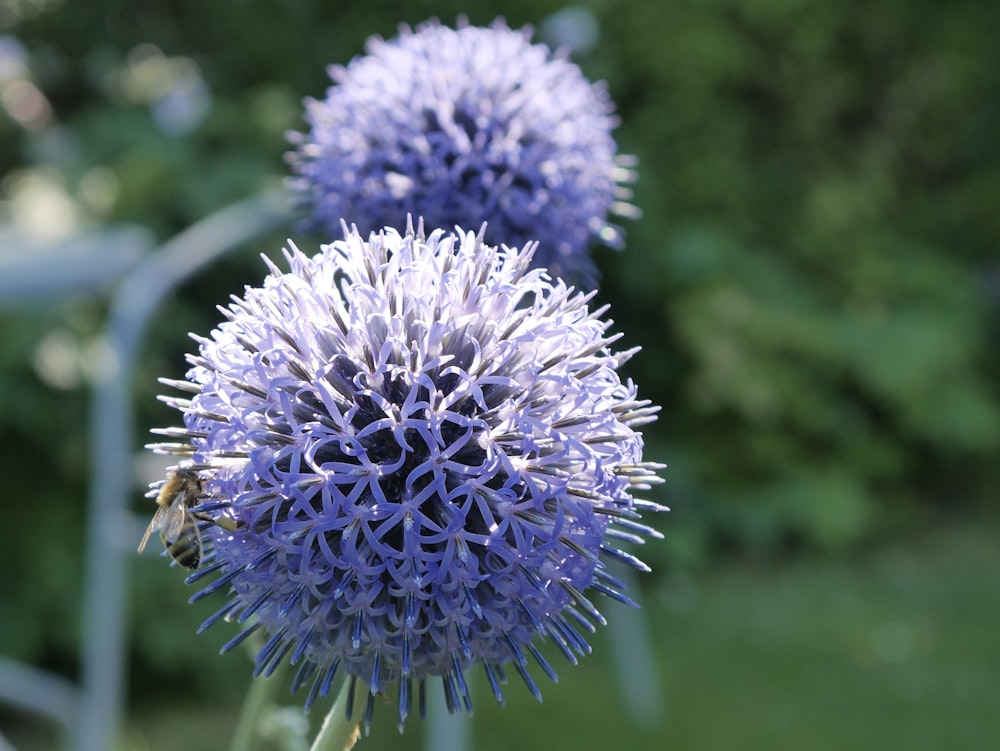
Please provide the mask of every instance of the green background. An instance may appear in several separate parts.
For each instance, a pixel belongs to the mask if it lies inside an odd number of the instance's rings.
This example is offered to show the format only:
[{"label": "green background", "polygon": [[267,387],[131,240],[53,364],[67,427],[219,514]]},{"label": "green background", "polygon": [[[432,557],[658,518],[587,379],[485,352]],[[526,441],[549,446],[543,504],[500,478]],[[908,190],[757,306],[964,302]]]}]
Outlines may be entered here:
[{"label": "green background", "polygon": [[[625,372],[663,410],[646,432],[648,458],[669,464],[655,497],[674,510],[651,521],[667,536],[640,551],[655,573],[643,577],[639,592],[661,672],[663,716],[650,727],[637,726],[623,709],[607,629],[594,638],[594,654],[576,668],[557,662],[561,683],[543,686],[543,706],[512,683],[506,708],[495,707],[479,681],[474,747],[687,749],[992,748],[1000,732],[1000,596],[996,587],[1000,429],[997,344],[1000,333],[1000,5],[983,0],[942,3],[925,0],[599,0],[577,4],[599,23],[598,44],[573,56],[590,78],[606,80],[623,121],[615,133],[621,150],[640,158],[635,200],[645,216],[628,222],[626,251],[594,250],[622,347],[643,346]],[[20,222],[27,206],[43,206],[77,228],[126,223],[147,227],[160,242],[221,207],[282,183],[287,130],[301,130],[301,97],[324,95],[327,64],[349,62],[371,34],[393,37],[399,22],[505,19],[541,30],[561,5],[550,1],[365,3],[160,0],[83,3],[1,0],[0,35],[24,47],[24,70],[0,69],[0,221]],[[27,308],[0,304],[0,469],[5,540],[0,551],[0,653],[73,678],[76,674],[87,466],[87,372],[98,364],[107,295],[97,291]],[[226,743],[249,671],[244,655],[215,655],[229,634],[223,624],[196,638],[193,629],[218,603],[190,605],[179,573],[151,555],[130,567],[130,700],[123,749],[217,749]],[[135,375],[138,456],[148,428],[177,423],[157,400],[156,376],[183,377],[188,330],[205,333],[219,320],[214,306],[263,277],[259,252],[275,258],[288,235],[305,249],[320,242],[290,226],[231,255],[177,291],[154,321]],[[202,84],[210,107],[193,129],[173,133],[156,118],[156,105],[180,80]],[[50,725],[0,708],[0,730],[21,749],[52,749],[58,737]],[[419,722],[398,737],[387,705],[366,748],[418,748]],[[41,115],[17,117],[25,80],[45,98]],[[137,479],[134,509],[149,512]]]}]

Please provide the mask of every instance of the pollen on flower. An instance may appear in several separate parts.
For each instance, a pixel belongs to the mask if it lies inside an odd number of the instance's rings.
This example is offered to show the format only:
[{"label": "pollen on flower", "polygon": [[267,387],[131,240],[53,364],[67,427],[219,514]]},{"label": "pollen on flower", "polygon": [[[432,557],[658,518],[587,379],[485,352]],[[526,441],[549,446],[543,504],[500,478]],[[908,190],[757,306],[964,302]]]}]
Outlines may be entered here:
[{"label": "pollen on flower", "polygon": [[[395,688],[399,727],[422,703],[426,680],[440,679],[450,711],[472,710],[465,673],[478,665],[499,702],[508,667],[514,669],[534,696],[541,696],[529,669],[529,658],[549,677],[556,674],[535,644],[546,639],[573,664],[590,650],[586,636],[605,620],[591,598],[597,593],[632,605],[621,582],[607,572],[604,561],[616,560],[646,571],[646,564],[617,545],[659,536],[639,516],[664,508],[638,495],[657,482],[660,465],[642,460],[641,426],[657,413],[615,369],[635,351],[614,352],[603,311],[589,308],[589,297],[531,265],[533,247],[489,246],[479,232],[408,229],[364,236],[352,229],[312,258],[293,247],[285,252],[288,272],[272,264],[265,281],[221,309],[227,319],[199,342],[185,381],[165,381],[190,397],[170,400],[183,414],[184,428],[159,431],[176,440],[154,446],[198,465],[211,501],[200,509],[206,542],[203,566],[187,578],[202,585],[192,601],[219,593],[227,600],[202,626],[202,631],[223,620],[241,627],[223,648],[228,651],[255,633],[264,634],[253,675],[268,676],[283,662],[298,666],[291,688],[307,687],[306,708],[328,693],[339,675],[368,687],[363,724],[369,724],[376,694]],[[209,520],[217,514],[236,521],[223,530]]]},{"label": "pollen on flower", "polygon": [[294,148],[287,157],[296,175],[292,182],[314,226],[336,237],[344,220],[355,223],[364,234],[384,226],[401,226],[409,215],[420,216],[431,226],[478,228],[486,222],[486,242],[521,247],[529,241],[538,241],[533,263],[584,287],[593,288],[597,272],[588,251],[594,241],[620,249],[624,232],[608,216],[636,217],[628,184],[635,180],[635,157],[619,155],[611,133],[618,121],[605,84],[591,84],[565,54],[532,42],[530,29],[511,30],[500,18],[487,28],[460,23],[455,30],[432,21],[412,29],[404,26],[394,40],[370,39],[364,55],[328,69],[333,83],[323,100],[305,100],[306,133],[289,134]]}]

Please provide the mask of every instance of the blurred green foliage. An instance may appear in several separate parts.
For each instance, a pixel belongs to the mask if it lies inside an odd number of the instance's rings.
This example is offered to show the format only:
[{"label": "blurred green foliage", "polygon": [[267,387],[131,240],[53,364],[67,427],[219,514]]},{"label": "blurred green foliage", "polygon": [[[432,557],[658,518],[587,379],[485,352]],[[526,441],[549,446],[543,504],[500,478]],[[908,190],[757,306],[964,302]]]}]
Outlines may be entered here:
[{"label": "blurred green foliage", "polygon": [[[647,546],[644,557],[660,571],[710,562],[720,554],[845,553],[900,527],[978,509],[999,481],[1000,411],[997,395],[1000,276],[1000,51],[995,42],[1000,5],[983,0],[936,3],[929,0],[592,0],[578,4],[598,18],[600,44],[575,58],[592,79],[606,79],[621,115],[620,148],[641,158],[636,200],[645,217],[627,225],[627,251],[596,250],[604,281],[598,300],[609,303],[625,346],[644,346],[627,368],[643,395],[664,406],[660,421],[647,430],[648,456],[670,464],[660,498],[676,510],[655,521],[669,541]],[[300,98],[324,95],[329,63],[347,63],[370,34],[393,35],[398,23],[467,15],[476,24],[504,14],[511,25],[540,24],[563,5],[553,0],[488,0],[471,9],[454,0],[363,3],[167,0],[36,4],[42,10],[20,19],[5,2],[0,33],[24,48],[21,76],[45,98],[41,114],[17,110],[8,65],[0,128],[0,220],[13,221],[41,192],[79,225],[136,222],[164,240],[212,211],[282,180],[286,130],[301,128]],[[29,533],[8,536],[0,551],[2,607],[0,638],[7,654],[70,673],[74,671],[87,458],[86,433],[87,371],[94,366],[105,301],[97,292],[28,311],[0,307],[0,416],[6,528]],[[157,376],[181,377],[188,331],[207,332],[218,319],[214,306],[262,276],[259,251],[274,256],[283,239],[275,236],[222,262],[177,292],[155,322],[135,378],[139,444],[147,428],[176,422],[155,398]],[[133,637],[136,669],[201,691],[234,692],[241,672],[197,668],[219,644],[189,635],[211,608],[163,607],[165,586],[183,603],[185,589],[159,560],[135,566]],[[204,117],[163,119],[164,87],[202,86]],[[301,248],[317,242],[289,228]],[[138,481],[135,508],[147,510]]]},{"label": "blurred green foliage", "polygon": [[643,169],[637,197],[647,216],[630,228],[628,260],[606,263],[607,293],[623,330],[648,346],[635,365],[637,381],[665,406],[662,431],[671,482],[702,528],[734,544],[771,550],[790,544],[839,549],[933,505],[962,508],[987,498],[998,477],[987,461],[997,453],[1000,428],[996,386],[996,273],[1000,188],[999,109],[992,104],[1000,87],[1000,57],[991,39],[1000,11],[991,3],[761,1],[738,2],[671,2],[607,15],[604,69],[624,114],[623,142],[639,154]]},{"label": "blurred green foliage", "polygon": [[[561,680],[557,685],[542,678],[543,705],[515,684],[506,691],[506,707],[495,704],[481,670],[469,672],[476,712],[469,731],[475,751],[543,751],[570,746],[575,751],[600,751],[617,747],[641,751],[770,751],[788,748],[828,751],[942,750],[994,751],[1000,731],[996,700],[1000,686],[996,638],[1000,623],[1000,593],[985,572],[1000,565],[995,533],[1000,516],[991,513],[979,524],[959,519],[890,539],[847,560],[804,555],[791,565],[770,561],[724,561],[694,576],[681,571],[660,575],[643,595],[643,610],[657,638],[653,657],[660,673],[664,704],[648,726],[634,724],[624,704],[608,690],[617,680],[611,629],[602,629],[593,639],[594,653],[575,667],[554,661]],[[225,748],[239,711],[239,699],[215,693],[210,701],[190,692],[131,711],[122,751],[215,751]],[[358,745],[359,750],[401,751],[421,748],[425,724],[413,719],[401,737],[391,721],[393,698],[377,705],[371,737]],[[8,735],[21,751],[55,748],[39,728],[21,724]],[[284,711],[301,721],[301,710],[290,698]],[[214,671],[239,670],[213,655]],[[620,615],[620,605],[606,608],[610,620]],[[323,712],[309,716],[314,732]],[[262,744],[261,751],[281,751],[282,746]]]}]

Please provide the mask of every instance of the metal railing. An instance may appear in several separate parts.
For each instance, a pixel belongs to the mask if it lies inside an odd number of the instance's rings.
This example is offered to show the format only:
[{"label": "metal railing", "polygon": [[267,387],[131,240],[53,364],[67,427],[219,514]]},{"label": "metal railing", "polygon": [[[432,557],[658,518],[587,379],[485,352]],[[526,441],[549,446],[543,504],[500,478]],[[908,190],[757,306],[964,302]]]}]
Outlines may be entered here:
[{"label": "metal railing", "polygon": [[[180,283],[235,248],[290,221],[285,194],[271,193],[234,204],[195,224],[154,251],[148,253],[148,235],[133,229],[101,233],[101,262],[44,266],[26,260],[15,270],[0,268],[0,300],[0,304],[18,304],[120,280],[110,300],[109,314],[100,345],[99,366],[93,374],[89,419],[90,467],[86,531],[80,685],[0,657],[0,701],[51,718],[61,725],[74,751],[107,751],[114,749],[122,723],[125,683],[127,571],[136,521],[128,508],[132,472],[133,410],[129,384],[148,324],[164,298]],[[622,700],[634,723],[652,725],[662,708],[662,695],[651,655],[650,637],[641,613],[622,606],[608,619]],[[464,716],[449,716],[443,702],[431,701],[424,746],[435,751],[463,751],[470,747],[471,721]],[[628,582],[631,572],[619,574]]]},{"label": "metal railing", "polygon": [[122,557],[130,547],[122,546],[122,529],[132,527],[126,523],[133,425],[129,383],[146,325],[165,296],[182,281],[238,246],[288,221],[289,215],[279,195],[268,194],[232,205],[191,226],[151,254],[124,279],[111,302],[104,343],[104,366],[95,374],[90,415],[91,457],[84,590],[81,679],[82,690],[73,747],[77,751],[107,751],[112,748],[121,722],[124,675],[126,566]]}]

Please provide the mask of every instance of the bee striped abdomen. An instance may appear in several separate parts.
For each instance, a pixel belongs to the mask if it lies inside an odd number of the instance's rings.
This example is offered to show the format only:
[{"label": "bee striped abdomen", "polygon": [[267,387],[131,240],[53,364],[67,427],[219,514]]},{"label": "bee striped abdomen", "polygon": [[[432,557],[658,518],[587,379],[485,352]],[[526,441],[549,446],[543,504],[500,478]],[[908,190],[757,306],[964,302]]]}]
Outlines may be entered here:
[{"label": "bee striped abdomen", "polygon": [[177,564],[189,569],[198,569],[202,556],[202,544],[200,534],[193,520],[188,520],[177,539],[171,542],[161,532],[161,540],[168,553]]}]

